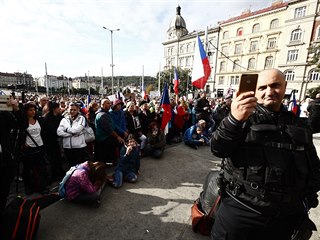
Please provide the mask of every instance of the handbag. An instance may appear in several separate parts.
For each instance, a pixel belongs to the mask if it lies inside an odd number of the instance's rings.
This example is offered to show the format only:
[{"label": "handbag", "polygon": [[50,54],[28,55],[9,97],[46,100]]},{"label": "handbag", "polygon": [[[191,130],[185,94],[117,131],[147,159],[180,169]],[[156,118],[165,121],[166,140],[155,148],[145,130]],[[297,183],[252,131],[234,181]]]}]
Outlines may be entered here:
[{"label": "handbag", "polygon": [[197,233],[198,232],[203,235],[207,236],[210,235],[211,230],[214,223],[214,214],[216,211],[220,203],[220,196],[219,194],[208,214],[205,214],[202,210],[200,206],[201,205],[199,200],[201,200],[199,198],[196,200],[191,208],[192,227],[193,231]]},{"label": "handbag", "polygon": [[95,135],[93,130],[90,126],[86,126],[83,130],[84,138],[85,138],[85,142],[88,143],[93,142],[95,139]]}]

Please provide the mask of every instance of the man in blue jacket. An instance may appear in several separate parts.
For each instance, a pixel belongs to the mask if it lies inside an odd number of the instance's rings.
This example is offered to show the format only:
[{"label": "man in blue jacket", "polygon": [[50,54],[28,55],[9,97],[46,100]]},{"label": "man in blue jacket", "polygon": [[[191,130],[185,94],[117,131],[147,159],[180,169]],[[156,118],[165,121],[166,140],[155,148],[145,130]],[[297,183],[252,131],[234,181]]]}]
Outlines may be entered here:
[{"label": "man in blue jacket", "polygon": [[123,138],[117,134],[115,130],[115,126],[109,111],[111,107],[111,101],[108,99],[103,99],[101,103],[101,108],[97,112],[95,121],[96,131],[95,159],[97,161],[108,163],[116,163],[117,159],[116,149],[119,144],[124,144]]}]

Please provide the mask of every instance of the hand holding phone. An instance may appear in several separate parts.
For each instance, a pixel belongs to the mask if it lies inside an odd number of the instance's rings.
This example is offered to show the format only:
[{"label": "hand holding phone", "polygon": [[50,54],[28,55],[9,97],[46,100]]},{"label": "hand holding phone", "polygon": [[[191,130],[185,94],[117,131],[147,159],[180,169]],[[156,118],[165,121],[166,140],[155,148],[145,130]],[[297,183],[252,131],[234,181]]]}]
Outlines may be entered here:
[{"label": "hand holding phone", "polygon": [[258,76],[258,74],[242,74],[241,77],[239,87],[237,94],[237,96],[238,96],[243,93],[248,92],[254,92],[255,94],[257,84]]}]

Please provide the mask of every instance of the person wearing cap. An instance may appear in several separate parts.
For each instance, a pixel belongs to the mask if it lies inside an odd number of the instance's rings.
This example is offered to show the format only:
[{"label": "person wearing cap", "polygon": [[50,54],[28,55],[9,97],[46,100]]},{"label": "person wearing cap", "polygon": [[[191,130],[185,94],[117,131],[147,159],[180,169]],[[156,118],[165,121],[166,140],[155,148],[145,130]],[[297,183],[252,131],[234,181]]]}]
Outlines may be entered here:
[{"label": "person wearing cap", "polygon": [[113,105],[111,111],[110,109],[110,114],[114,124],[115,130],[119,136],[120,136],[124,139],[126,139],[128,135],[128,131],[127,126],[125,115],[122,109],[122,107],[123,103],[121,99],[116,99],[113,101]]},{"label": "person wearing cap", "polygon": [[97,113],[95,121],[96,130],[95,161],[99,161],[109,163],[113,163],[117,162],[117,156],[115,150],[119,144],[124,144],[124,141],[122,137],[118,135],[115,129],[114,123],[111,116],[109,111],[111,107],[111,101],[108,99],[103,99],[101,102],[101,106]]}]

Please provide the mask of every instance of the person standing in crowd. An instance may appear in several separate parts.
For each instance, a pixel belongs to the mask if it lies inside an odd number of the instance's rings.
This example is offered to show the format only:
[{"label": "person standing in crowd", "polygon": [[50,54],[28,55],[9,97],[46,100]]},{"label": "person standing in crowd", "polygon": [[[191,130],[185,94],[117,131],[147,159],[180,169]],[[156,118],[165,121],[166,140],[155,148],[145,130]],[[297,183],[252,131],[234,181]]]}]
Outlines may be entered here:
[{"label": "person standing in crowd", "polygon": [[39,118],[36,114],[36,106],[33,102],[29,102],[24,105],[24,111],[26,124],[26,128],[21,131],[20,132],[21,159],[23,164],[23,176],[25,187],[25,191],[27,195],[36,192],[43,193],[41,192],[45,191],[49,183],[47,168],[47,162],[45,151],[44,140],[44,135],[43,118]]},{"label": "person standing in crowd", "polygon": [[318,93],[317,95],[316,93],[316,98],[308,105],[307,110],[309,112],[309,116],[308,121],[309,119],[309,124],[314,134],[315,133],[319,133],[320,131],[320,93]]},{"label": "person standing in crowd", "polygon": [[148,130],[149,125],[153,120],[154,122],[155,114],[150,112],[148,102],[144,100],[142,101],[141,101],[139,105],[140,105],[140,109],[139,118],[141,122],[141,130],[142,132],[146,137]]},{"label": "person standing in crowd", "polygon": [[113,102],[112,110],[110,112],[111,117],[113,121],[116,133],[124,139],[126,139],[128,135],[128,131],[127,126],[125,115],[122,109],[122,105],[123,103],[121,99],[115,99]]},{"label": "person standing in crowd", "polygon": [[67,200],[75,203],[86,204],[96,204],[96,206],[99,206],[101,201],[101,193],[105,185],[106,181],[106,165],[101,162],[93,162],[87,161],[80,164],[70,177],[65,184],[66,196]]},{"label": "person standing in crowd", "polygon": [[159,126],[156,122],[152,122],[149,127],[149,131],[147,135],[147,145],[145,151],[145,156],[150,156],[154,158],[160,158],[163,154],[165,148],[166,142],[165,136],[163,132],[159,127]]},{"label": "person standing in crowd", "polygon": [[39,118],[41,116],[46,113],[44,112],[43,111],[46,105],[49,100],[47,96],[45,95],[41,95],[43,96],[39,97],[39,105],[37,107],[37,113],[36,113]]},{"label": "person standing in crowd", "polygon": [[114,174],[114,180],[112,184],[112,186],[116,188],[120,188],[122,186],[123,180],[127,181],[128,182],[133,183],[137,182],[139,170],[140,168],[140,161],[139,148],[136,141],[134,139],[130,134],[129,136],[126,145],[123,146],[120,151],[120,158]]},{"label": "person standing in crowd", "polygon": [[230,115],[223,119],[220,125],[214,133],[211,140],[211,149],[214,155],[223,159],[221,177],[219,182],[222,197],[222,201],[215,217],[215,221],[211,233],[211,239],[246,240],[250,239],[269,240],[290,240],[295,230],[303,220],[310,221],[307,214],[310,208],[318,206],[317,193],[320,189],[320,162],[313,144],[311,131],[300,119],[291,112],[285,110],[281,103],[284,97],[287,82],[283,73],[276,69],[271,69],[260,72],[255,93],[251,92],[240,93],[232,102]]},{"label": "person standing in crowd", "polygon": [[209,129],[212,127],[213,123],[211,115],[211,107],[209,102],[207,98],[206,97],[206,92],[204,91],[200,93],[200,98],[195,101],[195,105],[196,119],[197,121],[201,119],[205,120],[206,122],[206,129],[203,129],[207,132],[209,132]]},{"label": "person standing in crowd", "polygon": [[51,182],[56,182],[61,180],[65,174],[63,167],[63,161],[60,146],[58,139],[57,130],[59,126],[61,119],[62,121],[61,110],[59,104],[55,102],[50,101],[47,103],[48,111],[43,117],[44,142],[46,147],[47,157],[50,164],[51,174]]},{"label": "person standing in crowd", "polygon": [[73,102],[69,104],[68,113],[60,122],[59,126],[57,130],[57,135],[63,138],[63,143],[64,153],[68,163],[70,167],[83,162],[87,160],[86,148],[86,144],[83,132],[86,124],[86,118],[80,114],[80,109],[77,103]]},{"label": "person standing in crowd", "polygon": [[135,105],[133,101],[132,103],[131,101],[126,104],[126,108],[125,115],[128,131],[129,134],[132,134],[133,138],[140,144],[140,151],[142,151],[143,152],[146,145],[147,138],[141,131],[141,124],[138,113],[137,112],[135,109]]},{"label": "person standing in crowd", "polygon": [[213,129],[213,131],[218,127],[220,123],[225,117],[229,115],[232,101],[232,96],[231,94],[227,96],[226,97],[221,105],[217,106],[217,107],[214,111],[212,115],[213,117],[214,124]]},{"label": "person standing in crowd", "polygon": [[119,144],[124,144],[123,138],[117,134],[112,118],[109,111],[111,107],[111,101],[108,99],[103,99],[101,102],[101,108],[97,112],[95,122],[96,130],[95,161],[98,161],[113,164],[117,163],[117,154],[116,150]]},{"label": "person standing in crowd", "polygon": [[309,113],[307,109],[307,106],[308,108],[310,102],[310,98],[308,98],[304,99],[301,103],[300,110],[300,116],[299,114],[300,118],[301,118],[306,122],[308,121]]},{"label": "person standing in crowd", "polygon": [[6,205],[11,183],[14,177],[17,163],[16,157],[12,158],[14,154],[16,156],[17,149],[15,149],[16,142],[18,131],[18,129],[23,129],[27,128],[27,122],[23,120],[23,115],[21,109],[19,109],[18,101],[12,98],[9,98],[7,105],[12,107],[13,111],[0,111],[0,126],[1,124],[0,133],[0,173],[1,171],[0,178],[0,215],[1,217]]}]

